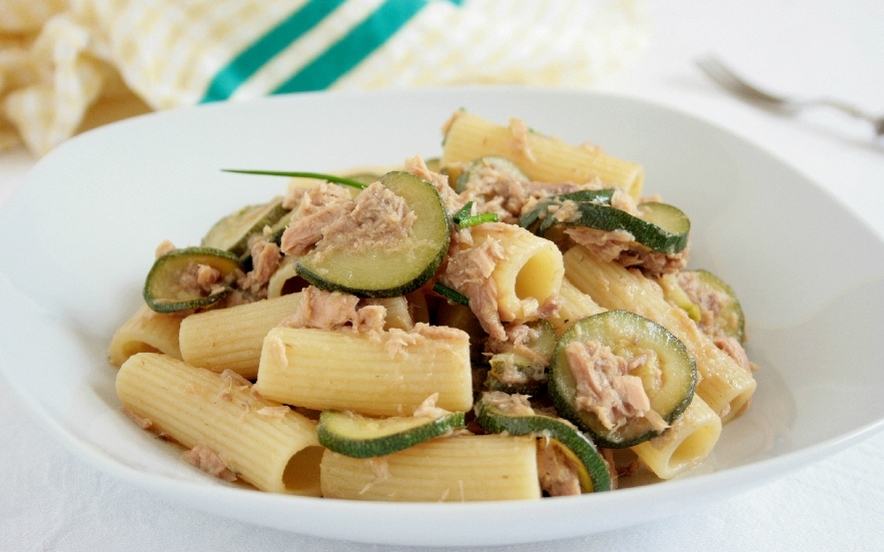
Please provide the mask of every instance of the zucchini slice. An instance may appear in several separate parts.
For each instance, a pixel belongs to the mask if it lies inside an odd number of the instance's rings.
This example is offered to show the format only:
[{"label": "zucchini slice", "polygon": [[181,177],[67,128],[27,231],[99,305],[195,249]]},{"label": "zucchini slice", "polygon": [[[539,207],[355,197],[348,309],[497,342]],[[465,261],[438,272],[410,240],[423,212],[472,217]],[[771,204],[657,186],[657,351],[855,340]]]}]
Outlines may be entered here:
[{"label": "zucchini slice", "polygon": [[[242,269],[239,257],[228,251],[204,247],[191,247],[174,250],[156,259],[146,278],[143,290],[143,296],[146,303],[152,310],[162,313],[168,313],[208,307],[228,295]],[[216,270],[220,273],[211,289],[206,290],[196,283],[196,275],[201,266],[209,267]]]},{"label": "zucchini slice", "polygon": [[698,322],[702,319],[702,314],[700,306],[691,299],[685,291],[679,281],[679,273],[668,273],[657,277],[656,281],[661,286],[663,293],[665,299],[685,312],[693,321]]},{"label": "zucchini slice", "polygon": [[547,378],[546,370],[558,340],[554,327],[548,320],[539,320],[525,324],[530,328],[531,334],[524,345],[529,351],[525,354],[517,349],[515,345],[509,343],[490,358],[489,363],[490,367],[484,386],[489,390],[523,395],[538,396],[545,389]]},{"label": "zucchini slice", "polygon": [[540,223],[535,232],[542,236],[554,225],[558,224],[568,226],[582,226],[605,231],[628,231],[636,242],[658,252],[672,254],[681,252],[687,246],[690,229],[690,221],[684,213],[674,206],[657,202],[650,202],[638,204],[644,218],[639,218],[607,204],[583,201],[577,201],[574,215],[562,221],[554,216],[547,216]]},{"label": "zucchini slice", "polygon": [[[697,380],[695,361],[687,351],[683,343],[662,326],[640,315],[624,310],[614,310],[587,317],[577,322],[563,334],[558,343],[550,364],[548,391],[559,414],[590,434],[597,445],[607,448],[626,448],[648,440],[662,433],[664,429],[652,423],[651,418],[657,416],[669,425],[682,413],[692,400]],[[606,405],[597,403],[585,392],[578,396],[578,380],[589,382],[588,378],[578,366],[572,366],[568,352],[569,344],[584,344],[587,348],[602,346],[601,354],[591,357],[591,367],[613,394],[617,385],[612,377],[597,368],[616,362],[633,363],[625,376],[638,376],[653,411],[650,415],[614,416],[613,424],[607,414]]]},{"label": "zucchini slice", "polygon": [[537,363],[526,357],[514,352],[496,353],[490,360],[489,369],[484,384],[485,388],[491,391],[499,391],[509,393],[536,396],[542,393],[545,388],[547,379],[546,370],[546,365]]},{"label": "zucchini slice", "polygon": [[229,251],[240,257],[247,255],[249,251],[248,246],[249,239],[256,234],[261,234],[266,225],[271,227],[290,211],[282,206],[282,198],[279,197],[265,204],[247,206],[222,218],[214,224],[202,239],[200,246]]},{"label": "zucchini slice", "polygon": [[529,179],[517,165],[505,157],[499,156],[491,155],[478,158],[465,164],[455,182],[455,191],[460,193],[465,191],[480,181],[482,177],[483,169],[488,168],[496,171],[502,175],[521,182],[527,182]]},{"label": "zucchini slice", "polygon": [[[701,269],[683,271],[678,277],[681,287],[695,287],[696,289],[687,295],[699,295],[695,299],[701,311],[708,310],[713,333],[719,333],[735,339],[741,343],[745,341],[745,320],[741,305],[732,288],[724,281],[709,271]],[[695,283],[687,284],[684,280],[696,278]]]},{"label": "zucchini slice", "polygon": [[432,172],[439,173],[443,170],[441,163],[441,159],[438,157],[433,157],[425,160],[425,164],[428,169]]},{"label": "zucchini slice", "polygon": [[670,244],[666,250],[658,249],[656,250],[672,253],[676,253],[684,249],[687,245],[690,228],[690,220],[684,212],[672,205],[660,202],[645,202],[637,204],[642,216],[641,220],[654,226],[654,234],[658,233],[657,228],[662,230],[659,234],[666,236],[665,243]]},{"label": "zucchini slice", "polygon": [[450,220],[438,191],[431,183],[413,174],[403,171],[394,171],[380,176],[379,183],[404,200],[408,208],[416,215],[414,224],[407,236],[392,243],[365,243],[355,235],[340,247],[322,249],[322,242],[313,250],[297,260],[297,273],[320,289],[350,293],[362,297],[393,297],[407,294],[419,288],[431,279],[447,254],[450,238]]},{"label": "zucchini slice", "polygon": [[530,411],[530,407],[514,409],[505,406],[512,401],[509,395],[499,392],[484,393],[475,408],[477,423],[487,431],[493,433],[501,433],[506,432],[513,436],[530,435],[558,442],[573,461],[573,465],[578,466],[577,474],[582,492],[586,493],[612,490],[613,484],[608,465],[591,440],[566,420],[535,414]]},{"label": "zucchini slice", "polygon": [[530,229],[540,220],[546,220],[549,211],[549,207],[554,205],[559,206],[567,200],[578,202],[587,202],[605,205],[610,205],[611,199],[617,189],[612,188],[608,189],[588,190],[581,190],[547,197],[537,202],[533,208],[521,216],[518,224],[524,228]]},{"label": "zucchini slice", "polygon": [[294,213],[293,209],[282,215],[274,224],[270,226],[269,236],[269,240],[278,245],[282,244],[281,243],[282,236],[288,226],[291,222]]},{"label": "zucchini slice", "polygon": [[460,412],[447,413],[437,418],[413,417],[372,418],[345,411],[326,410],[321,413],[317,427],[319,443],[332,451],[354,458],[366,458],[387,455],[447,434],[456,429],[464,427],[464,413]]}]

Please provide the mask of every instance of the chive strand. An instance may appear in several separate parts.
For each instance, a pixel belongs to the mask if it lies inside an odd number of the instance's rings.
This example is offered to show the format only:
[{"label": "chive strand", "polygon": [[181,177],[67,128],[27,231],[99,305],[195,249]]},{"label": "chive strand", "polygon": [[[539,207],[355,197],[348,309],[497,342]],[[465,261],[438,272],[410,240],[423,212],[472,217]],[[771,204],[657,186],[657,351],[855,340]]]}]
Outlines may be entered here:
[{"label": "chive strand", "polygon": [[472,208],[474,203],[473,201],[469,201],[462,207],[452,215],[452,220],[454,223],[459,225],[461,220],[468,218],[472,215]]},{"label": "chive strand", "polygon": [[481,224],[491,222],[499,222],[499,217],[497,213],[484,213],[462,219],[457,223],[458,227],[462,229]]},{"label": "chive strand", "polygon": [[473,201],[469,201],[452,216],[452,221],[461,229],[466,228],[480,224],[490,222],[499,222],[499,216],[495,213],[485,213],[472,215]]},{"label": "chive strand", "polygon": [[433,286],[433,291],[445,298],[455,303],[466,306],[469,306],[469,298],[457,291],[443,284],[436,282]]},{"label": "chive strand", "polygon": [[220,169],[224,172],[273,176],[296,177],[319,179],[334,183],[355,187],[361,189],[368,187],[361,182],[351,179],[328,174],[311,172],[295,171],[278,171],[256,170],[228,169]]}]

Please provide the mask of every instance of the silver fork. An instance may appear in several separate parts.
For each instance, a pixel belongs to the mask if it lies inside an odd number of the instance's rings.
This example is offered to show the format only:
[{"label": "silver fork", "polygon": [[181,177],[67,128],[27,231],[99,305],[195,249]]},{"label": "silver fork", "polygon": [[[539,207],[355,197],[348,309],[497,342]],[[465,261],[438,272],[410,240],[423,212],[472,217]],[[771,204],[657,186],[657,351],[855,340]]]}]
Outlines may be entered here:
[{"label": "silver fork", "polygon": [[793,114],[807,107],[827,106],[844,112],[852,116],[872,123],[878,136],[884,136],[884,116],[874,116],[842,101],[826,98],[818,98],[800,99],[776,95],[760,89],[747,81],[717,59],[712,57],[697,59],[696,63],[702,71],[724,88],[739,97],[747,101],[788,114]]}]

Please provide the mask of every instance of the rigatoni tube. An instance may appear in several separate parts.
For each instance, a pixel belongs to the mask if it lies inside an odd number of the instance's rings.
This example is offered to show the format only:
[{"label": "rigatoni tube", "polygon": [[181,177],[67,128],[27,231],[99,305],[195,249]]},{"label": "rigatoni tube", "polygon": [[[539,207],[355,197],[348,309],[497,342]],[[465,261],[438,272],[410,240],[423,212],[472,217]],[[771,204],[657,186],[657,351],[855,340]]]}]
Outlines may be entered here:
[{"label": "rigatoni tube", "polygon": [[467,112],[463,111],[455,114],[447,128],[441,162],[444,167],[468,162],[483,156],[496,155],[504,157],[515,163],[530,179],[541,182],[586,184],[598,178],[604,184],[620,186],[635,199],[641,198],[644,173],[641,165],[612,156],[597,147],[568,144],[558,139],[529,130],[520,120],[512,119],[508,126],[502,126]]},{"label": "rigatoni tube", "polygon": [[325,409],[351,410],[362,414],[384,416],[409,415],[432,394],[439,393],[436,406],[451,411],[465,411],[472,407],[472,381],[468,333],[456,329],[418,324],[413,331],[407,332],[396,329],[379,333],[364,333],[306,328],[279,327],[270,331],[265,339],[255,388],[262,396],[281,402],[318,410]]},{"label": "rigatoni tube", "polygon": [[146,304],[142,304],[140,308],[115,332],[108,350],[108,359],[112,365],[119,367],[131,356],[140,352],[160,352],[179,359],[181,355],[179,344],[179,329],[182,319],[181,315],[158,313],[150,309]]},{"label": "rigatoni tube", "polygon": [[722,419],[696,394],[687,410],[661,435],[631,448],[649,469],[662,479],[669,479],[697,465],[705,459],[716,444],[722,429]]},{"label": "rigatoni tube", "polygon": [[205,451],[222,464],[217,474],[224,468],[263,491],[314,496],[319,496],[319,463],[323,449],[318,442],[315,425],[311,420],[278,403],[260,398],[251,393],[250,383],[230,372],[218,374],[157,353],[140,353],[131,357],[121,366],[116,379],[116,391],[128,413],[142,422],[142,426],[170,437],[189,449]]},{"label": "rigatoni tube", "polygon": [[556,333],[560,336],[575,323],[583,318],[604,312],[606,309],[595,303],[590,296],[577,289],[566,276],[562,282],[559,292],[559,309],[549,320],[555,328]]},{"label": "rigatoni tube", "polygon": [[463,435],[437,439],[385,456],[367,459],[356,459],[326,450],[320,463],[323,497],[358,500],[451,502],[532,499],[541,498],[537,464],[535,438],[494,435]]},{"label": "rigatoni tube", "polygon": [[493,338],[506,340],[502,322],[526,322],[546,317],[556,309],[558,293],[564,274],[562,255],[554,243],[515,225],[503,223],[486,223],[469,228],[469,234],[458,235],[446,268],[441,277],[442,282],[468,297],[470,306],[484,328]]},{"label": "rigatoni tube", "polygon": [[207,311],[190,315],[181,322],[179,337],[182,359],[190,364],[220,373],[230,369],[248,379],[253,379],[257,374],[263,340],[267,332],[296,310],[300,297],[298,293],[221,309]]}]

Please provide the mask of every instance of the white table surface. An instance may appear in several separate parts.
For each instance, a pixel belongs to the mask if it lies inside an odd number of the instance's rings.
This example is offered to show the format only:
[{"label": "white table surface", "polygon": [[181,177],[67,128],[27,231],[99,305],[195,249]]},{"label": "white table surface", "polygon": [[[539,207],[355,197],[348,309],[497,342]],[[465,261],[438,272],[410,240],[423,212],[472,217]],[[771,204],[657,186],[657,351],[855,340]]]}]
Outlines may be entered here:
[{"label": "white table surface", "polygon": [[[825,110],[787,119],[744,104],[722,93],[696,70],[691,61],[705,53],[717,53],[748,75],[777,89],[813,92],[843,97],[873,112],[884,113],[884,3],[880,0],[838,0],[709,2],[698,0],[655,0],[649,6],[653,34],[649,50],[640,61],[595,87],[599,89],[655,101],[708,119],[764,147],[828,189],[884,239],[884,139],[875,139],[869,126]],[[0,378],[0,550],[247,550],[350,551],[379,550],[386,547],[311,538],[222,519],[167,502],[120,482],[84,463],[62,447]],[[610,550],[683,550],[686,546],[706,550],[884,550],[884,433],[880,433],[817,463],[704,510],[700,515],[677,517],[620,531],[561,541],[475,550],[541,551]],[[0,206],[12,195],[36,160],[22,149],[0,154]]]}]

